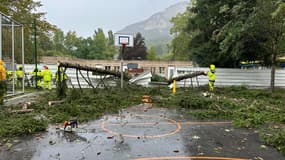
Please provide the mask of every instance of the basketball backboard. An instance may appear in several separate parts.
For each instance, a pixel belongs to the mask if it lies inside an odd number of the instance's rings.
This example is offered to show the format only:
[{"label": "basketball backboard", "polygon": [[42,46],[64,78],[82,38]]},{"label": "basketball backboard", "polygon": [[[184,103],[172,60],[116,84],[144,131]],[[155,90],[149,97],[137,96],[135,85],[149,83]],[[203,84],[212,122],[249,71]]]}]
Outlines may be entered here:
[{"label": "basketball backboard", "polygon": [[126,46],[127,47],[133,47],[134,45],[134,36],[130,34],[116,33],[115,34],[115,46],[122,46],[124,43]]}]

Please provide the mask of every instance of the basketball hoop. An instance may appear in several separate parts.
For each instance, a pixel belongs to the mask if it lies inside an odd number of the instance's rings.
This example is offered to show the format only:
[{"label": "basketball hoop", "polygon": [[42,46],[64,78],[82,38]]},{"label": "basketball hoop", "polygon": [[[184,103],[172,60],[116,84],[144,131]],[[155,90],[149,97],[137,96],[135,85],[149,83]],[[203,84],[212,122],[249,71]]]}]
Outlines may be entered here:
[{"label": "basketball hoop", "polygon": [[126,46],[127,47],[134,47],[134,39],[133,35],[129,34],[127,34],[115,33],[115,46],[120,47],[122,47],[121,52],[121,89],[123,89],[123,54]]},{"label": "basketball hoop", "polygon": [[129,47],[133,47],[134,45],[134,39],[133,35],[125,34],[116,33],[115,36],[115,46],[119,46],[118,47],[120,46],[127,47],[125,46]]}]

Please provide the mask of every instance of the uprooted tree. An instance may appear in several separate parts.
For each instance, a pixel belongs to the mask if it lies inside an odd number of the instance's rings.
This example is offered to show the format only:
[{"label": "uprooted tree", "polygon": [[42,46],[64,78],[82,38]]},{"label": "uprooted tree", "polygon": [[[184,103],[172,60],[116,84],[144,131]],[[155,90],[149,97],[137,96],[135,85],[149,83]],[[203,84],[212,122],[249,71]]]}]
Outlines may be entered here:
[{"label": "uprooted tree", "polygon": [[206,72],[201,71],[197,71],[192,73],[187,74],[172,78],[167,81],[170,85],[171,82],[172,84],[174,80],[179,81],[186,79],[197,77],[201,75],[208,75],[204,73]]},{"label": "uprooted tree", "polygon": [[[65,73],[68,68],[72,69],[76,69],[76,76],[78,85],[81,91],[83,91],[82,90],[79,79],[79,73],[83,79],[84,79],[86,83],[94,89],[95,89],[95,86],[93,85],[89,75],[89,72],[92,72],[92,74],[105,75],[110,75],[119,78],[121,77],[121,73],[117,71],[107,70],[102,69],[94,67],[80,65],[78,64],[74,64],[66,62],[58,62],[58,70],[57,75],[59,79],[58,78],[57,85],[57,93],[59,98],[62,98],[66,96],[66,88],[67,90],[66,80],[60,79],[62,78],[61,74],[65,75]],[[123,76],[124,80],[126,81],[130,80],[131,76],[126,73],[124,73]],[[87,71],[87,78],[83,75],[81,71]],[[63,68],[65,69],[60,69]]]}]

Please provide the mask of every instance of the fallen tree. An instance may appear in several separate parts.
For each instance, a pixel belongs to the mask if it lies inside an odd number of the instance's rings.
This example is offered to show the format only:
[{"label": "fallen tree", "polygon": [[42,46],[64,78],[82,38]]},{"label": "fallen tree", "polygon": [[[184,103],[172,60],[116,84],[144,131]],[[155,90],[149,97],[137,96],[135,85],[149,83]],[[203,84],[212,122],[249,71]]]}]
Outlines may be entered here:
[{"label": "fallen tree", "polygon": [[207,75],[205,72],[201,71],[197,71],[189,74],[182,75],[177,77],[172,78],[167,81],[169,85],[170,84],[173,83],[174,80],[179,81],[186,79],[193,78],[198,76],[205,75],[203,76]]},{"label": "fallen tree", "polygon": [[[79,70],[89,71],[93,72],[97,74],[108,75],[112,75],[119,78],[121,77],[121,73],[117,71],[110,70],[106,70],[94,67],[87,66],[83,66],[78,64],[74,64],[66,62],[58,62],[58,67],[71,68]],[[131,76],[126,73],[124,73],[123,78],[127,81],[131,79]]]}]

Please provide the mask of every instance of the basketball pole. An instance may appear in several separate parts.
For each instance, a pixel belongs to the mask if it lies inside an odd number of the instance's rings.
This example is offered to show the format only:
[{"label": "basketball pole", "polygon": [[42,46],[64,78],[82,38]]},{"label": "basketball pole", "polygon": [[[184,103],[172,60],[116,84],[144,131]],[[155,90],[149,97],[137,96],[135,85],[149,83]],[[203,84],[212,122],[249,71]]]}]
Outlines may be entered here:
[{"label": "basketball pole", "polygon": [[123,89],[123,56],[126,44],[122,44],[121,58],[121,89]]}]

